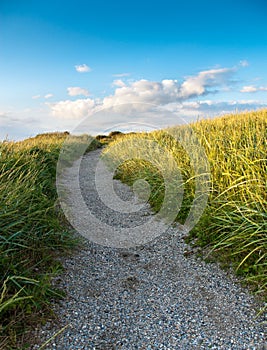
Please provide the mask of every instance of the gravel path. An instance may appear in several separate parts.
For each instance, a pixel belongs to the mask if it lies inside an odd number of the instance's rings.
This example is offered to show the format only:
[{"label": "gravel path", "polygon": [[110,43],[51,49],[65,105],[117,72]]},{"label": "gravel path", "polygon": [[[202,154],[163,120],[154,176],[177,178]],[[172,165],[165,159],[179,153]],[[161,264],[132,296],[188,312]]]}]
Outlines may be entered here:
[{"label": "gravel path", "polygon": [[[85,239],[82,249],[73,256],[63,259],[64,273],[53,282],[67,291],[67,298],[54,306],[58,319],[57,323],[47,323],[38,333],[42,343],[66,325],[66,329],[50,342],[45,349],[57,349],[61,350],[86,349],[110,350],[115,349],[187,349],[267,349],[266,324],[261,323],[267,320],[266,314],[255,321],[257,305],[256,301],[229,272],[223,271],[215,264],[206,264],[190,252],[190,247],[184,243],[184,233],[176,226],[172,226],[162,235],[149,243],[123,248],[105,247]],[[102,204],[91,181],[95,176],[95,166],[101,152],[97,150],[86,155],[81,166],[80,183],[90,211],[111,226],[132,227],[149,219],[153,215],[146,204],[140,209],[140,203],[134,202],[140,211],[131,214],[119,213]],[[115,191],[124,200],[134,199],[130,188],[114,180]],[[71,181],[72,173],[70,169],[66,177],[66,182]],[[72,205],[77,208],[78,203],[72,198]],[[36,344],[33,349],[40,348]]]}]

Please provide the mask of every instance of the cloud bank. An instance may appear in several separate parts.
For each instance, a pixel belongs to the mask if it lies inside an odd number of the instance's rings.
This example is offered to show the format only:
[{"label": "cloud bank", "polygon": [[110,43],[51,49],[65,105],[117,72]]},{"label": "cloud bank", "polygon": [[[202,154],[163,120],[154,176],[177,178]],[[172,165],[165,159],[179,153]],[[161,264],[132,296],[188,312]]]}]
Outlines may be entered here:
[{"label": "cloud bank", "polygon": [[[131,82],[127,84],[120,79],[115,80],[112,85],[116,87],[113,95],[105,97],[101,100],[94,100],[89,98],[75,100],[77,101],[66,100],[55,103],[49,104],[52,112],[53,116],[61,118],[72,119],[80,119],[90,115],[100,109],[111,108],[111,106],[132,103],[139,104],[140,110],[149,109],[149,104],[160,106],[168,106],[175,103],[177,108],[184,102],[193,98],[216,93],[221,88],[227,86],[230,82],[235,69],[231,68],[221,68],[219,69],[212,69],[199,72],[197,75],[187,77],[181,83],[174,79],[165,79],[159,82],[142,79],[137,81]],[[71,97],[81,95],[88,96],[89,92],[85,89],[78,87],[68,87],[68,93]]]},{"label": "cloud bank", "polygon": [[[128,131],[138,126],[138,130],[146,124],[150,129],[161,128],[195,120],[199,118],[213,117],[217,115],[247,110],[255,110],[261,108],[267,108],[266,100],[248,99],[243,98],[241,94],[261,92],[267,91],[267,87],[263,86],[249,85],[241,86],[241,81],[236,81],[235,73],[248,65],[248,61],[240,61],[238,66],[230,68],[220,68],[204,70],[180,80],[172,79],[164,79],[160,81],[154,81],[143,79],[138,80],[128,79],[129,73],[113,74],[114,79],[112,84],[113,92],[101,98],[90,97],[90,93],[87,89],[77,86],[66,87],[69,98],[54,102],[50,100],[52,93],[32,96],[32,98],[40,101],[39,107],[32,109],[24,109],[21,113],[0,111],[0,138],[4,139],[8,135],[13,139],[20,139],[40,133],[52,130],[74,131],[77,126],[85,125],[86,129],[77,131],[90,133],[94,135],[99,133],[106,132],[118,127]],[[84,64],[75,67],[77,71],[81,73],[90,71],[90,67]],[[255,84],[260,79],[254,79]]]}]

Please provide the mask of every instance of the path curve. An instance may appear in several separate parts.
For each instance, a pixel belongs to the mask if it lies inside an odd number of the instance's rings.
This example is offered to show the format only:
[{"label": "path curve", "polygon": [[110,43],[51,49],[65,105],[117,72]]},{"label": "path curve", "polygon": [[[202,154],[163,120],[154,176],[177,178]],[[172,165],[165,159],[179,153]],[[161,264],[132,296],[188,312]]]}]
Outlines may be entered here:
[{"label": "path curve", "polygon": [[[149,243],[130,248],[114,248],[102,246],[85,239],[83,248],[71,257],[61,259],[66,271],[54,280],[55,285],[65,289],[68,296],[54,307],[59,323],[47,323],[38,333],[41,342],[48,339],[63,327],[68,326],[63,332],[48,344],[46,349],[68,350],[83,349],[111,350],[116,349],[130,350],[135,349],[183,349],[187,350],[196,349],[267,349],[266,326],[262,322],[267,319],[266,315],[255,320],[257,305],[256,300],[244,289],[233,275],[220,269],[217,264],[207,264],[192,254],[184,254],[191,249],[183,240],[184,233],[177,227],[172,226],[161,236]],[[120,214],[113,218],[95,196],[96,194],[88,189],[85,180],[94,170],[93,164],[99,159],[100,150],[88,153],[84,158],[81,175],[81,186],[83,186],[86,200],[91,209],[110,222],[120,222]],[[131,198],[132,193],[129,187],[114,180],[114,186],[123,200]],[[148,207],[144,205],[144,209],[130,217],[128,224],[152,214]],[[73,174],[69,170],[66,180],[71,182]],[[123,220],[120,225],[125,225],[125,214]],[[38,344],[32,349],[39,349]]]}]

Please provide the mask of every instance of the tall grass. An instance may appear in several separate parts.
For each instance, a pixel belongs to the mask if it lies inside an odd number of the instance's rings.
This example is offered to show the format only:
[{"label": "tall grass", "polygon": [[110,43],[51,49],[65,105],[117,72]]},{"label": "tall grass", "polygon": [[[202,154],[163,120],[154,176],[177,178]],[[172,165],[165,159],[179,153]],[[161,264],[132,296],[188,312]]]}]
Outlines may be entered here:
[{"label": "tall grass", "polygon": [[[0,322],[0,348],[13,349],[18,348],[19,344],[24,342],[24,348],[28,347],[23,338],[28,325],[40,320],[50,312],[49,305],[51,298],[60,297],[62,293],[51,286],[51,277],[62,268],[55,258],[59,253],[70,249],[75,245],[76,241],[64,223],[63,216],[57,204],[56,181],[56,165],[62,145],[68,133],[51,133],[53,134],[42,135],[20,142],[0,142]],[[79,137],[77,143],[83,142]]]},{"label": "tall grass", "polygon": [[[209,120],[203,120],[192,124],[188,127],[182,126],[176,128],[141,134],[130,135],[112,142],[107,148],[104,153],[108,162],[115,162],[118,166],[116,176],[131,185],[136,180],[143,177],[151,184],[151,195],[149,200],[153,208],[158,211],[162,204],[165,194],[165,186],[162,174],[162,167],[157,165],[152,157],[148,160],[145,155],[151,152],[148,140],[159,143],[170,155],[170,159],[175,159],[183,180],[184,194],[180,212],[176,219],[182,223],[185,222],[195,197],[197,196],[196,175],[203,171],[199,165],[196,169],[195,164],[199,147],[195,147],[195,154],[188,154],[188,150],[176,141],[170,134],[177,132],[190,139],[193,130],[205,151],[210,168],[209,196],[207,205],[199,223],[190,231],[190,236],[196,240],[198,245],[206,247],[205,251],[230,265],[248,281],[254,285],[258,293],[266,294],[267,286],[267,216],[266,212],[267,204],[266,190],[267,182],[266,142],[267,138],[267,110],[229,115]],[[170,166],[164,166],[164,171],[170,172]],[[209,181],[203,172],[203,181]],[[178,180],[177,186],[182,186]],[[135,146],[143,143],[142,147]],[[177,195],[177,201],[181,200]]]},{"label": "tall grass", "polygon": [[200,244],[210,245],[212,253],[225,259],[229,258],[237,272],[245,276],[246,280],[251,282],[259,293],[266,294],[267,286],[267,198],[266,194],[267,176],[267,110],[257,112],[228,116],[216,120],[204,121],[194,126],[202,139],[211,165],[213,185],[209,205],[199,224],[191,233],[198,238]]}]

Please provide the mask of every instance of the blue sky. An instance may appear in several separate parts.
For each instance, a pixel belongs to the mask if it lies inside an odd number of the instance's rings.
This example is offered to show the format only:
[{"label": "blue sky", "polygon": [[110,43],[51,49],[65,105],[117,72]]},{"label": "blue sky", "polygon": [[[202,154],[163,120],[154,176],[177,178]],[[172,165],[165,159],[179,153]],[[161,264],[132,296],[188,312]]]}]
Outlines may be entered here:
[{"label": "blue sky", "polygon": [[[0,138],[21,139],[42,132],[61,130],[73,130],[83,119],[88,119],[92,133],[105,131],[105,119],[109,129],[112,125],[143,122],[160,127],[177,124],[179,119],[176,115],[188,121],[201,117],[212,116],[227,112],[267,107],[267,26],[266,22],[267,4],[264,0],[209,1],[176,1],[168,0],[160,2],[152,1],[62,1],[0,0]],[[122,108],[120,116],[114,119],[114,113],[107,114],[98,126],[100,110],[109,110],[114,106],[126,103],[137,103],[134,108]],[[153,105],[153,113],[158,105],[162,114],[154,118],[148,103]],[[173,114],[165,118],[162,113],[164,108]]]}]

